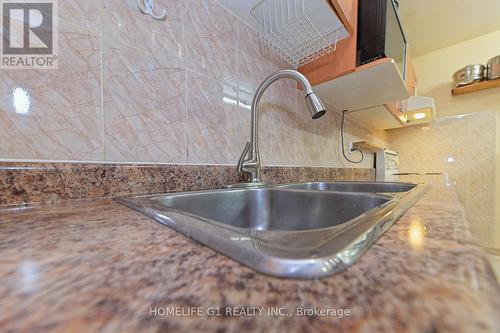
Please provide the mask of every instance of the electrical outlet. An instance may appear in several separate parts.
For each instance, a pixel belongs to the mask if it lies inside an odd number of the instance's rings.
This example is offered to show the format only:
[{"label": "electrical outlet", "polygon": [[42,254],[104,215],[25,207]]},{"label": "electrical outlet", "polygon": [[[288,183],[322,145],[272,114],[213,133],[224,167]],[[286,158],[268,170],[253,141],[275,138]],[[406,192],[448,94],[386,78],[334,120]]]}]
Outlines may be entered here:
[{"label": "electrical outlet", "polygon": [[354,150],[353,143],[350,139],[349,141],[349,151],[352,152]]}]

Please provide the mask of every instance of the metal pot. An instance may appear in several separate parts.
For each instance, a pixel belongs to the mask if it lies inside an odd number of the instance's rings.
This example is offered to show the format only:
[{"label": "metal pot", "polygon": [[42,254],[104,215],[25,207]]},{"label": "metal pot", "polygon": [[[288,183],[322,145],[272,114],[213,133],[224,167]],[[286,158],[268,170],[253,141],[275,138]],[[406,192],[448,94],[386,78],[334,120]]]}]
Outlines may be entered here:
[{"label": "metal pot", "polygon": [[490,80],[500,78],[500,55],[489,60],[487,64],[487,79]]},{"label": "metal pot", "polygon": [[474,65],[469,65],[456,72],[453,76],[453,78],[457,87],[467,85],[475,82],[484,80],[485,78],[484,74],[485,70],[485,66],[480,64]]}]

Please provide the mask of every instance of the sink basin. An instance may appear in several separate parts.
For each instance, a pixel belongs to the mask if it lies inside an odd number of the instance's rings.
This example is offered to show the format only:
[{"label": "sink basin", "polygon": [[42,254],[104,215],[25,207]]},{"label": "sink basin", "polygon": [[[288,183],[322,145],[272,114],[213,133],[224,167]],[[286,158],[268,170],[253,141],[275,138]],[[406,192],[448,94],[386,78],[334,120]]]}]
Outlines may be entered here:
[{"label": "sink basin", "polygon": [[280,185],[277,188],[290,189],[297,189],[321,191],[359,192],[386,193],[392,193],[407,192],[417,186],[417,184],[392,182],[333,182],[329,183],[325,182],[308,182],[306,183],[300,183]]},{"label": "sink basin", "polygon": [[[398,183],[349,182],[345,183],[318,183],[309,183],[270,185],[266,187],[163,194],[117,198],[118,201],[150,217],[164,225],[168,226],[233,259],[260,272],[275,276],[291,278],[317,278],[331,275],[350,266],[407,210],[424,194],[429,186]],[[386,195],[365,192],[400,192],[396,195]]]},{"label": "sink basin", "polygon": [[151,198],[152,201],[166,208],[179,210],[200,218],[215,221],[219,223],[235,227],[256,230],[294,231],[320,229],[339,225],[345,223],[362,214],[389,201],[389,197],[374,194],[352,193],[324,193],[301,191],[283,191],[267,188],[247,189],[199,192],[159,196]]}]

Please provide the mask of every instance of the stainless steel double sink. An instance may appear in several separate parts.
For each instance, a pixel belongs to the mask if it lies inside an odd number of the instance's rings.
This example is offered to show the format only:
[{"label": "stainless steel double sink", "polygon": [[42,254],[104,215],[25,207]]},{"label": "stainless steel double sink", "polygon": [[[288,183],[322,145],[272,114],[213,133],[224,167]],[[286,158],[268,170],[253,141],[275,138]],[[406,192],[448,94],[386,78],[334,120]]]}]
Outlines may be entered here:
[{"label": "stainless steel double sink", "polygon": [[327,276],[344,269],[352,264],[406,211],[426,192],[428,186],[406,183],[370,182],[310,182],[306,183],[280,184],[254,188],[231,189],[139,196],[116,199],[120,202],[240,262],[260,272],[276,276],[291,278],[315,278]]}]

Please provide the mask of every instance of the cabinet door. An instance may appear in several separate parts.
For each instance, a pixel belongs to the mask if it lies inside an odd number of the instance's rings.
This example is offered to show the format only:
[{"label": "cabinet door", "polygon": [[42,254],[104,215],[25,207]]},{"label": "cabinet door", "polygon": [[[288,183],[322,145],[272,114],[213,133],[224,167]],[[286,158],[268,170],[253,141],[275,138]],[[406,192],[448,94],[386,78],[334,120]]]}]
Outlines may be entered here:
[{"label": "cabinet door", "polygon": [[331,3],[338,16],[344,25],[351,36],[355,34],[354,28],[355,24],[355,16],[357,16],[357,0],[329,0]]},{"label": "cabinet door", "polygon": [[417,94],[417,80],[416,73],[411,61],[410,50],[409,45],[407,46],[406,59],[406,74],[405,83],[407,87],[409,95],[412,96],[416,96]]},{"label": "cabinet door", "polygon": [[366,127],[371,129],[380,130],[390,129],[395,128],[399,128],[403,127],[401,120],[392,114],[389,110],[388,106],[384,105],[358,111],[349,112],[348,115],[349,118]]},{"label": "cabinet door", "polygon": [[[336,50],[298,68],[298,70],[308,78],[312,85],[317,85],[337,78],[353,72],[356,68],[357,22],[358,0],[329,0],[351,36],[342,40],[337,43]],[[344,23],[349,21],[353,31],[349,31],[349,26]],[[350,15],[352,20],[347,20]],[[344,19],[341,18],[343,14]]]},{"label": "cabinet door", "polygon": [[407,116],[404,111],[406,110],[406,100],[401,100],[403,101],[399,101],[386,104],[386,107],[389,113],[390,113],[402,123],[400,124],[405,124],[407,121]]}]

